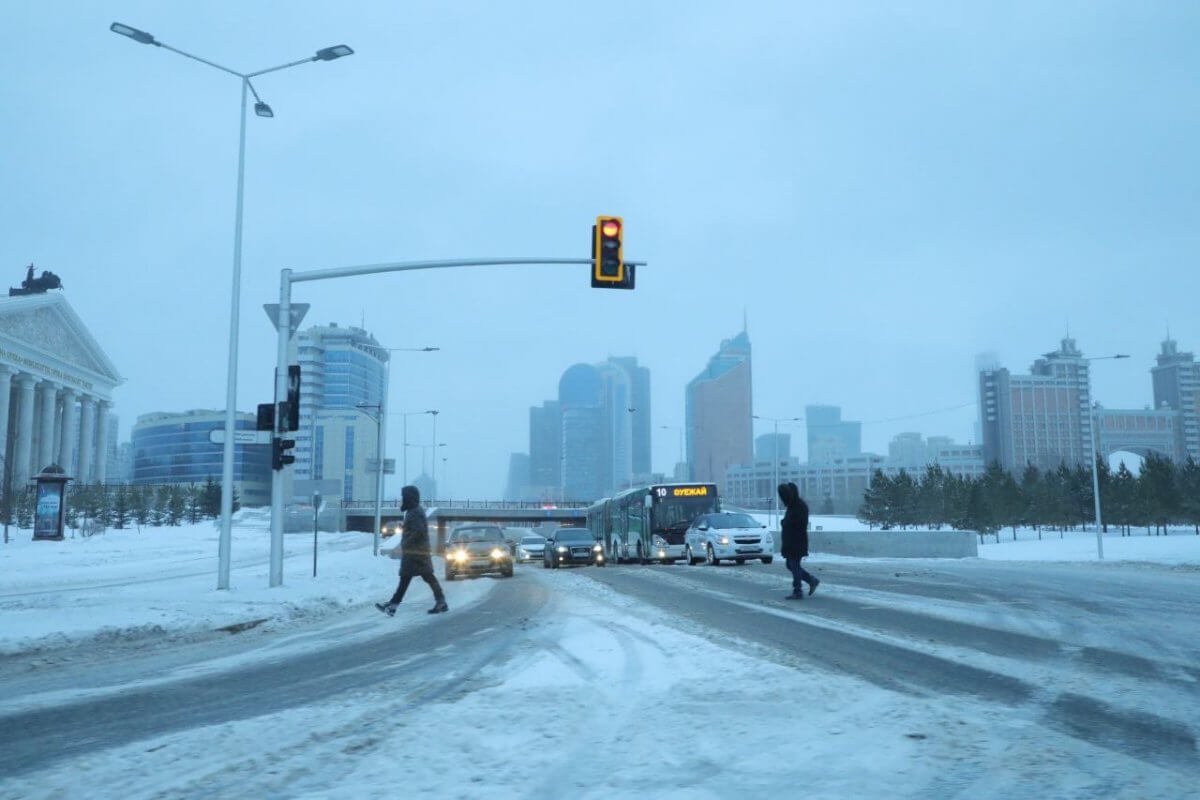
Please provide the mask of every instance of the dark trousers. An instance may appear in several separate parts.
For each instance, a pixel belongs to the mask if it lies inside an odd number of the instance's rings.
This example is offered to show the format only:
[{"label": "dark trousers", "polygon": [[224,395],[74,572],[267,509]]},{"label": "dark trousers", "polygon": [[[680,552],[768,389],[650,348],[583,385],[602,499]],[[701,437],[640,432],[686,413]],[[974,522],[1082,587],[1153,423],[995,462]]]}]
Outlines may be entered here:
[{"label": "dark trousers", "polygon": [[803,582],[808,582],[810,586],[814,584],[816,580],[808,571],[803,568],[801,558],[787,558],[785,561],[787,569],[792,573],[793,579],[793,593],[802,593]]},{"label": "dark trousers", "polygon": [[[445,602],[445,596],[439,583],[432,571],[420,573],[418,574],[430,587],[434,595],[435,603],[441,603]],[[399,604],[402,600],[411,582],[416,575],[408,574],[401,574],[398,586],[394,594],[389,603],[394,604]]]}]

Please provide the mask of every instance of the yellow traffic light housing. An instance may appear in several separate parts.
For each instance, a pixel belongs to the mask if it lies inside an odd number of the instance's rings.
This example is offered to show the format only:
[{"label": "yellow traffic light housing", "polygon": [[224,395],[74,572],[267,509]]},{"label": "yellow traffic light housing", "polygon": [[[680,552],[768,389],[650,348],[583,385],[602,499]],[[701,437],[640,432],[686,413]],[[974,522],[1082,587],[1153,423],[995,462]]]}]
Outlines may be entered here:
[{"label": "yellow traffic light housing", "polygon": [[596,224],[593,228],[592,249],[592,277],[591,284],[593,288],[607,288],[630,289],[634,288],[634,279],[632,266],[625,263],[623,257],[623,221],[621,217],[605,215],[596,217]]}]

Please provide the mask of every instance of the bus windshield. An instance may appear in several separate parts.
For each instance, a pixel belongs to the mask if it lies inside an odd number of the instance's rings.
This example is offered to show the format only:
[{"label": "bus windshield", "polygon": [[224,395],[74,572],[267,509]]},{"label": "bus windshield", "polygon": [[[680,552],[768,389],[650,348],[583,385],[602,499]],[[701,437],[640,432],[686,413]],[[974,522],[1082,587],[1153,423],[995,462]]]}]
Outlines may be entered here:
[{"label": "bus windshield", "polygon": [[651,487],[651,496],[653,500],[651,522],[651,531],[656,533],[685,530],[697,516],[718,511],[716,486],[708,485],[696,486],[673,486]]}]

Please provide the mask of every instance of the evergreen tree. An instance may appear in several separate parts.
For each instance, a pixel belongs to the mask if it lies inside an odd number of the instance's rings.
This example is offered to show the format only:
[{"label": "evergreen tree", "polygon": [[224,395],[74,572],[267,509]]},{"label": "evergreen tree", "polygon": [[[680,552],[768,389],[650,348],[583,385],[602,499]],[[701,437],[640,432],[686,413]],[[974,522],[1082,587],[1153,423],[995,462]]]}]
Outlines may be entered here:
[{"label": "evergreen tree", "polygon": [[1200,535],[1200,467],[1190,455],[1177,474],[1179,502],[1179,517],[1182,522],[1193,524],[1196,535]]},{"label": "evergreen tree", "polygon": [[154,500],[150,514],[150,524],[156,527],[161,527],[167,525],[168,509],[170,502],[170,487],[166,485],[160,485],[155,489]]},{"label": "evergreen tree", "polygon": [[917,514],[919,522],[925,525],[930,529],[939,529],[948,522],[948,517],[945,502],[945,486],[946,474],[939,464],[931,464],[926,466],[926,470],[918,485],[917,496]]},{"label": "evergreen tree", "polygon": [[1022,519],[1027,524],[1031,524],[1035,527],[1040,541],[1044,518],[1045,498],[1045,488],[1040,470],[1034,464],[1027,464],[1022,474],[1020,489],[1022,500]]},{"label": "evergreen tree", "polygon": [[192,483],[184,489],[185,495],[185,511],[186,517],[189,523],[194,524],[198,523],[202,517],[203,513],[203,499],[201,495],[201,488]]},{"label": "evergreen tree", "polygon": [[111,509],[111,514],[112,526],[118,530],[123,529],[129,524],[131,517],[130,511],[129,494],[127,487],[123,484],[118,484],[113,495],[113,499]]},{"label": "evergreen tree", "polygon": [[1138,521],[1135,515],[1138,493],[1137,480],[1122,460],[1117,471],[1110,481],[1110,487],[1107,493],[1107,499],[1104,503],[1104,517],[1121,527],[1123,537],[1130,534],[1130,525]]},{"label": "evergreen tree", "polygon": [[221,512],[221,488],[211,476],[207,478],[202,491],[202,512],[205,517],[215,519],[219,517]]},{"label": "evergreen tree", "polygon": [[133,520],[139,528],[148,524],[150,517],[151,504],[150,487],[144,486],[132,486],[130,493],[130,512]]},{"label": "evergreen tree", "polygon": [[1145,496],[1149,505],[1150,521],[1165,534],[1169,522],[1178,517],[1180,501],[1174,463],[1168,459],[1152,453],[1144,461],[1139,480],[1145,482]]},{"label": "evergreen tree", "polygon": [[877,525],[885,528],[887,521],[887,496],[890,481],[878,467],[873,473],[868,487],[865,491],[863,501],[857,515],[858,521],[869,525],[872,529]]},{"label": "evergreen tree", "polygon": [[912,477],[903,467],[891,483],[889,501],[895,523],[905,528],[918,524],[917,505],[917,487]]},{"label": "evergreen tree", "polygon": [[183,521],[186,508],[186,494],[182,486],[178,485],[172,485],[168,489],[166,512],[166,524],[170,526],[179,526]]}]

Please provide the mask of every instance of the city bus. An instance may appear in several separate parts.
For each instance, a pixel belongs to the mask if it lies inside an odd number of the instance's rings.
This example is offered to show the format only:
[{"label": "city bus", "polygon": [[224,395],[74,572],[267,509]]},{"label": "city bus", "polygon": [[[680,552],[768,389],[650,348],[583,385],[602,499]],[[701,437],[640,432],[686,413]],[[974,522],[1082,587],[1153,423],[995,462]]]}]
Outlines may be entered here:
[{"label": "city bus", "polygon": [[670,563],[684,559],[684,535],[691,521],[701,514],[720,511],[717,485],[705,483],[672,483],[646,485],[624,491],[596,502],[587,510],[587,525],[595,538],[602,542],[609,562]]}]

